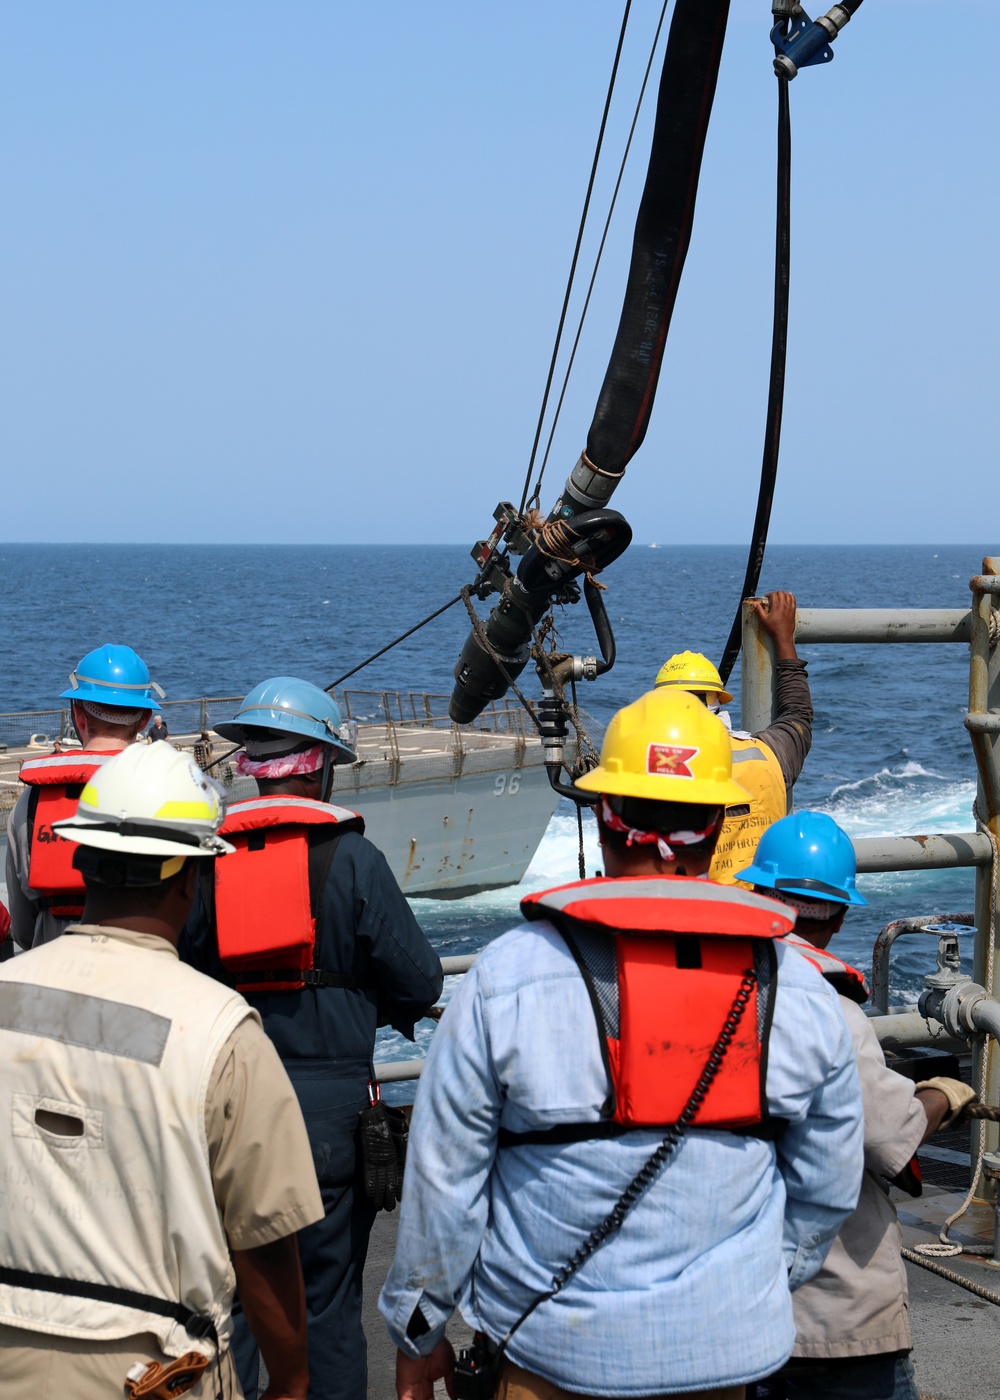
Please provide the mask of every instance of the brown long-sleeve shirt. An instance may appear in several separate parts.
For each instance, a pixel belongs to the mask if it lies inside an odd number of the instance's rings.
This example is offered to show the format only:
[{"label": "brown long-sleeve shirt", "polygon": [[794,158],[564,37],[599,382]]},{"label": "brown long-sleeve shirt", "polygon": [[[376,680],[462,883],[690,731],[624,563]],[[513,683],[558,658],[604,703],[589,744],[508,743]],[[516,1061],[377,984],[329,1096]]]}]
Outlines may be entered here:
[{"label": "brown long-sleeve shirt", "polygon": [[799,776],[811,746],[814,713],[805,662],[800,660],[777,660],[776,665],[776,717],[770,726],[753,735],[772,750],[778,760],[787,788],[791,788]]}]

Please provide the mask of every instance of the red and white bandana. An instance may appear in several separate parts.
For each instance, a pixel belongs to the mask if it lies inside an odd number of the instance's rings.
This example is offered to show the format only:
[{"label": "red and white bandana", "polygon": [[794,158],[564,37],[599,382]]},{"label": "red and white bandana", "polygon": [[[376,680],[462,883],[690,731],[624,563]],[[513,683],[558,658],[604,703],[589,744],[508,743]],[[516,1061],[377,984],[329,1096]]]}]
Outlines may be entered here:
[{"label": "red and white bandana", "polygon": [[627,833],[627,846],[637,845],[656,844],[661,858],[668,861],[674,858],[674,847],[682,847],[694,845],[705,839],[715,827],[714,822],[701,831],[678,831],[667,834],[643,831],[639,829],[629,827],[611,808],[606,797],[602,795],[602,820],[609,830],[619,833]]},{"label": "red and white bandana", "polygon": [[308,774],[323,768],[327,745],[318,744],[306,749],[282,756],[272,758],[252,759],[244,751],[238,754],[235,761],[238,775],[258,779],[279,779],[298,774]]}]

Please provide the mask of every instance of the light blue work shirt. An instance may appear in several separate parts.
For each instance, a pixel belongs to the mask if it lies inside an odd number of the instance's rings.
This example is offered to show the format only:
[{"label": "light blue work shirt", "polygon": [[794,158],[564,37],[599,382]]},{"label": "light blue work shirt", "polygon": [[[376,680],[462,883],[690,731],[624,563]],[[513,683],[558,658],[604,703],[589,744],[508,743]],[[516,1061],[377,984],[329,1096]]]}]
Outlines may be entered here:
[{"label": "light blue work shirt", "polygon": [[[858,1199],[863,1163],[862,1107],[853,1050],[835,992],[801,956],[777,943],[778,973],[766,1074],[768,1110],[789,1123],[779,1142],[699,1129],[688,1134],[614,1236],[605,1242],[555,1298],[540,1305],[508,1344],[509,1359],[564,1389],[597,1396],[632,1397],[737,1385],[771,1374],[790,1356],[794,1338],[790,1292],[817,1273],[830,1244]],[[499,1127],[522,1131],[599,1118],[609,1087],[587,989],[566,944],[549,922],[539,921],[516,929],[487,946],[453,998],[435,1034],[416,1096],[396,1252],[379,1304],[394,1343],[413,1357],[431,1351],[457,1304],[469,1325],[499,1341],[605,1215],[662,1138],[654,1128],[611,1140],[496,1148]],[[430,1329],[411,1341],[406,1329],[418,1307]]]}]

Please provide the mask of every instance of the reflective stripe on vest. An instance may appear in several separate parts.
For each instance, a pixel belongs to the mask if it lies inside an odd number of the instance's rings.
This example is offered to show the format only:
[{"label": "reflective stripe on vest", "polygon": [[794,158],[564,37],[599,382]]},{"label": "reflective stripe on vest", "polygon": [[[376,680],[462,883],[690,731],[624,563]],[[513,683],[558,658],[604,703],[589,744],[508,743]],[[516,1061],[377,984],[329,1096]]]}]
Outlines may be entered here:
[{"label": "reflective stripe on vest", "polygon": [[223,1047],[237,1026],[257,1016],[235,992],[161,952],[152,952],[97,929],[69,933],[3,965],[0,975],[0,1124],[0,1180],[4,1180],[4,1237],[0,1260],[0,1323],[34,1332],[78,1338],[97,1351],[108,1340],[151,1332],[168,1358],[196,1350],[211,1358],[214,1332],[226,1336],[234,1276],[213,1184],[205,1119],[205,1090]]},{"label": "reflective stripe on vest", "polygon": [[[232,805],[219,832],[236,847],[234,854],[215,860],[214,885],[215,920],[220,958],[242,993],[301,990],[306,984],[323,985],[323,980],[308,975],[314,966],[317,901],[323,891],[310,889],[309,868],[310,830],[326,829],[329,835],[365,830],[362,817],[348,810],[303,798],[271,797],[251,799]],[[326,973],[325,985],[351,985],[353,980]]]},{"label": "reflective stripe on vest", "polygon": [[776,969],[773,942],[792,928],[793,912],[774,901],[695,879],[655,876],[584,881],[529,896],[520,905],[527,920],[549,919],[566,940],[588,986],[611,1088],[603,1116],[631,1128],[674,1124],[686,1104],[725,1023],[744,975],[752,968],[759,977],[747,1009],[699,1114],[698,1127],[737,1128],[759,1124],[767,1114],[763,1083]]},{"label": "reflective stripe on vest", "polygon": [[769,747],[758,739],[741,739],[731,735],[733,778],[750,794],[748,802],[727,807],[726,816],[715,850],[709,872],[711,880],[734,885],[736,872],[751,865],[761,835],[767,828],[786,814],[788,801],[784,778],[778,758]]},{"label": "reflective stripe on vest", "polygon": [[82,788],[113,753],[77,751],[24,760],[19,777],[30,789],[28,816],[28,884],[44,909],[56,917],[76,919],[82,914],[84,901],[84,881],[72,863],[76,845],[53,830],[53,822],[75,817]]},{"label": "reflective stripe on vest", "polygon": [[783,941],[792,947],[819,971],[822,976],[841,994],[859,1004],[866,1002],[870,995],[870,988],[864,976],[859,970],[837,958],[826,950],[818,948],[794,932],[785,936]]}]

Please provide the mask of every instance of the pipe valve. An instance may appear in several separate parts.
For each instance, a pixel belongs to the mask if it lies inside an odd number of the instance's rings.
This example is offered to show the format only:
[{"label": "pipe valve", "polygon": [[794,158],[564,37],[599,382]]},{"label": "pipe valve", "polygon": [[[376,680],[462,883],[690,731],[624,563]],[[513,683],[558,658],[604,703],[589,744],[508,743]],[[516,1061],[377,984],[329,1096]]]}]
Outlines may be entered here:
[{"label": "pipe valve", "polygon": [[959,941],[959,933],[969,931],[962,926],[948,924],[930,925],[927,931],[938,933],[938,945],[935,972],[926,976],[924,980],[925,989],[947,992],[956,985],[970,980],[961,970],[961,953]]}]

